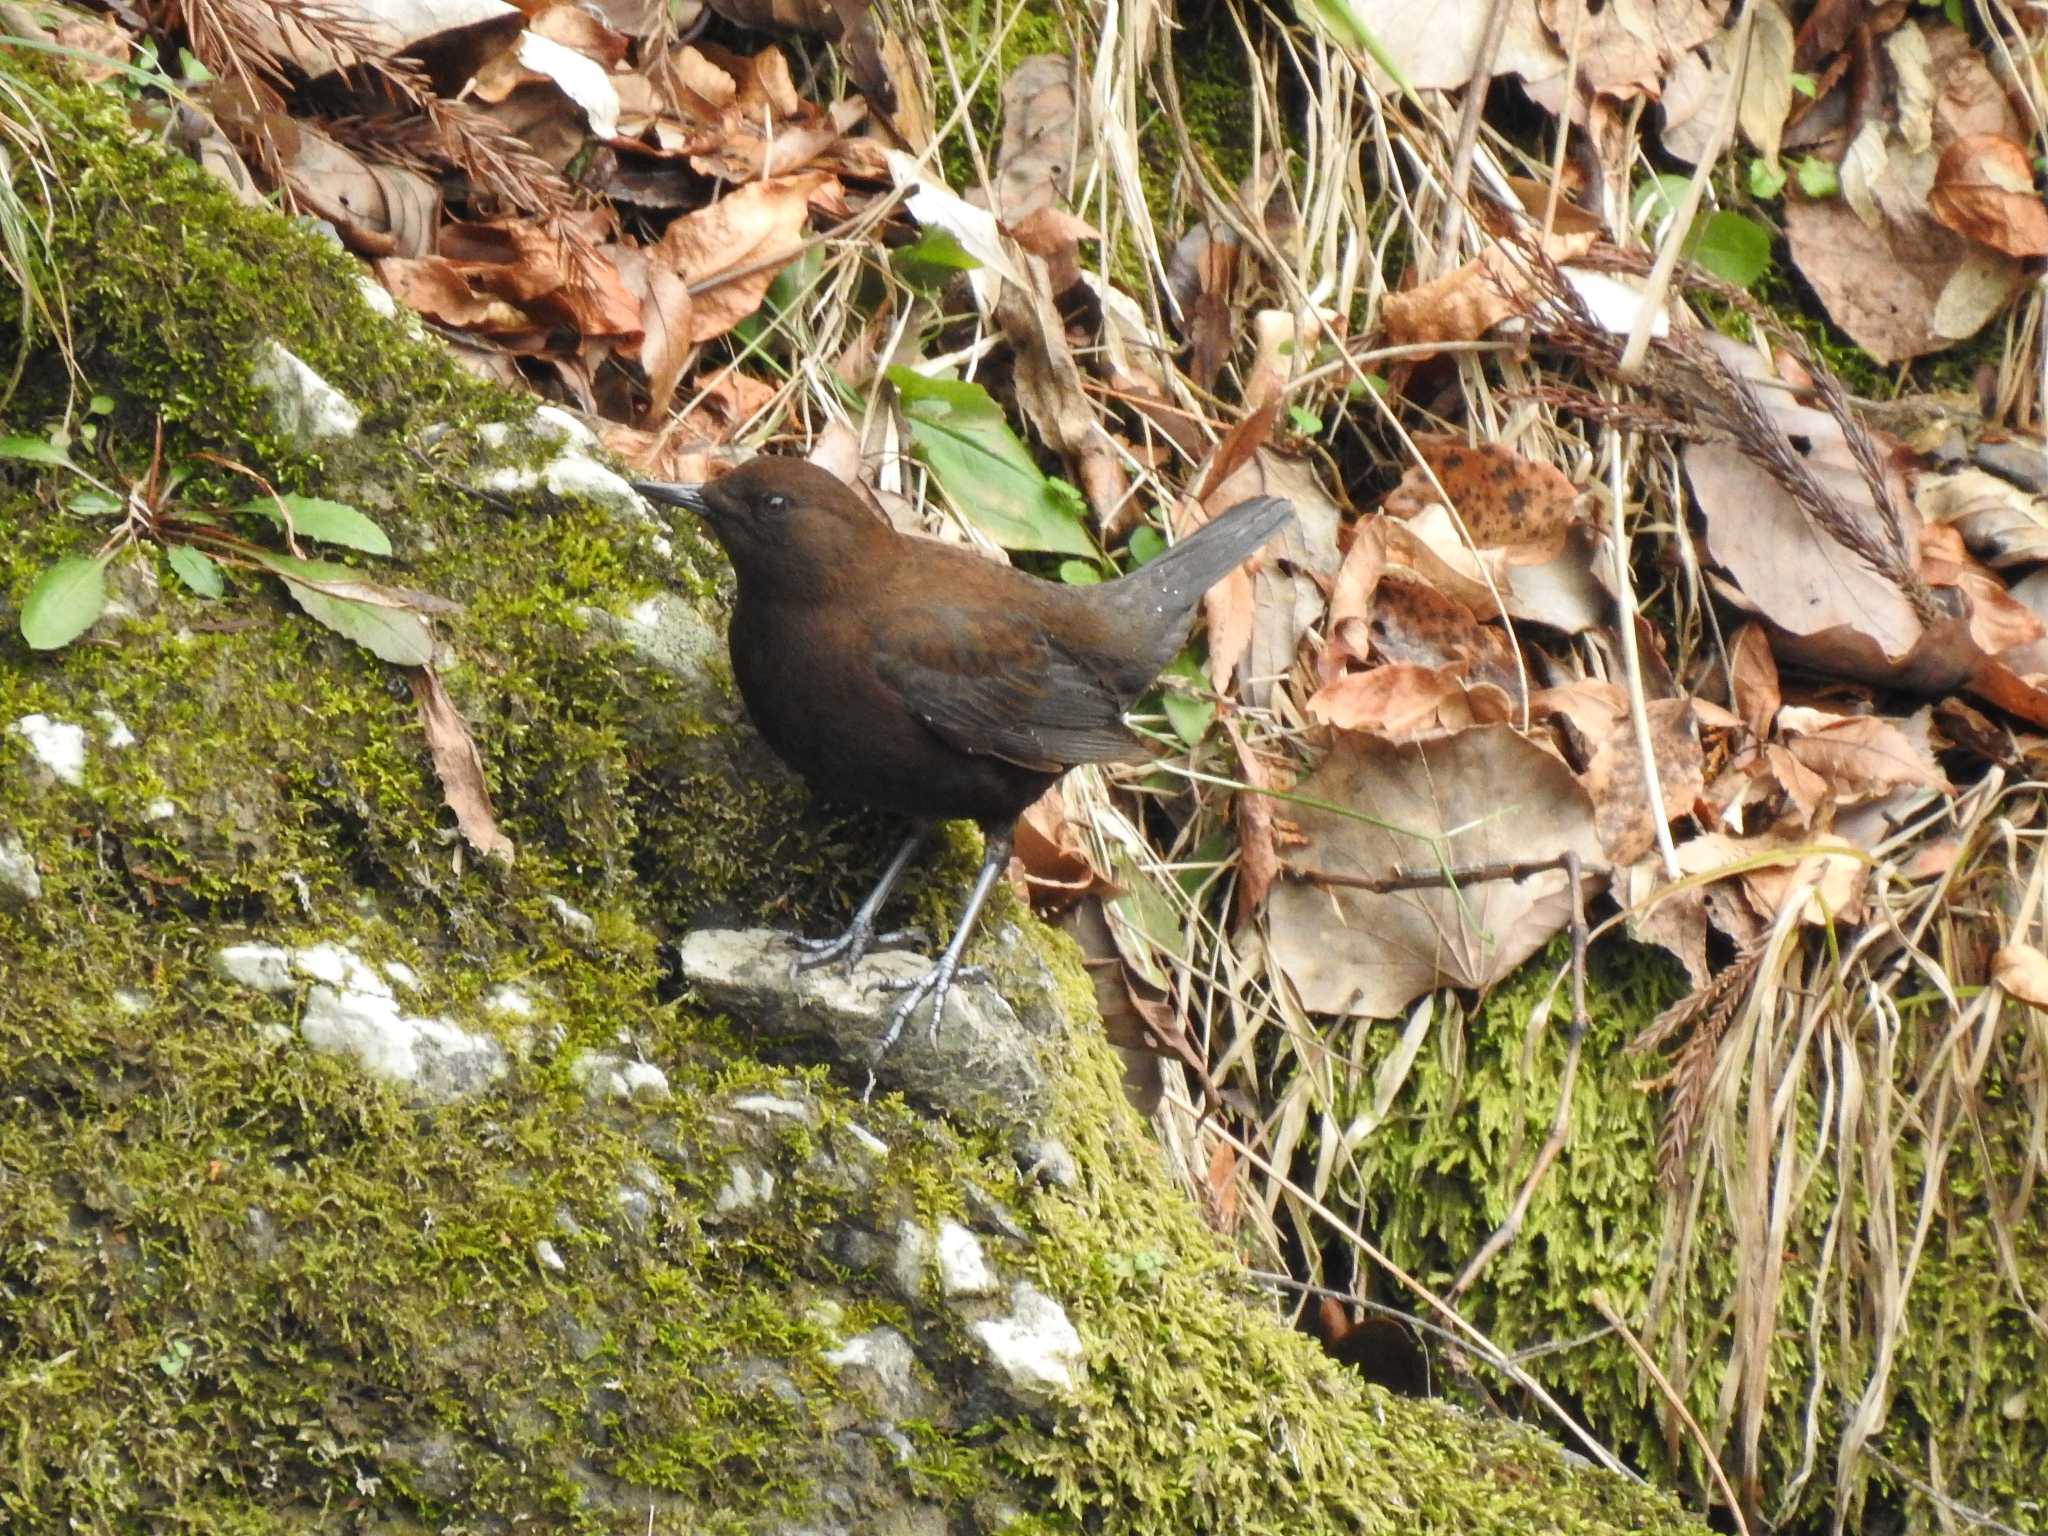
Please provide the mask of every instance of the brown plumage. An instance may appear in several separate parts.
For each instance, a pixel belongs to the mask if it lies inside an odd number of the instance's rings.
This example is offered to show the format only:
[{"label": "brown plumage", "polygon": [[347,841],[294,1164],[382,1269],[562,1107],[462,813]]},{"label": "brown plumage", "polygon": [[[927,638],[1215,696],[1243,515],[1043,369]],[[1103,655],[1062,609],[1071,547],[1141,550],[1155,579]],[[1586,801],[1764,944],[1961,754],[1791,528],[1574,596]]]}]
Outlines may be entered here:
[{"label": "brown plumage", "polygon": [[729,640],[736,681],[751,718],[771,747],[820,792],[911,817],[914,828],[843,935],[811,945],[814,963],[843,958],[850,967],[875,941],[875,917],[934,820],[969,817],[982,825],[988,850],[953,939],[895,1009],[882,1049],[886,1050],[920,1002],[930,997],[934,1032],[978,909],[1008,861],[1016,817],[1070,767],[1140,757],[1145,748],[1121,720],[1180,647],[1201,594],[1279,531],[1292,515],[1287,502],[1264,496],[1235,506],[1130,575],[1092,587],[1042,581],[954,546],[900,535],[870,512],[850,487],[801,460],[763,458],[701,487],[635,482],[648,499],[689,509],[702,517],[733,561],[738,587]]}]

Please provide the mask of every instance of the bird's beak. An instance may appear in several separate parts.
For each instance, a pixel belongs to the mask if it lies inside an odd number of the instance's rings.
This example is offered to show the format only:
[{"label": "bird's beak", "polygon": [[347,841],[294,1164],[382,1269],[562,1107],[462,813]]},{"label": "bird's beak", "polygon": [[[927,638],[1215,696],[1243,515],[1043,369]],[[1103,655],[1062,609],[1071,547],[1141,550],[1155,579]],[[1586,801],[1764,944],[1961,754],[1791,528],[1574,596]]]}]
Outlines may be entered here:
[{"label": "bird's beak", "polygon": [[631,484],[634,490],[647,500],[658,504],[680,507],[700,516],[708,515],[711,510],[705,497],[706,487],[702,484],[686,484],[641,480],[632,480]]}]

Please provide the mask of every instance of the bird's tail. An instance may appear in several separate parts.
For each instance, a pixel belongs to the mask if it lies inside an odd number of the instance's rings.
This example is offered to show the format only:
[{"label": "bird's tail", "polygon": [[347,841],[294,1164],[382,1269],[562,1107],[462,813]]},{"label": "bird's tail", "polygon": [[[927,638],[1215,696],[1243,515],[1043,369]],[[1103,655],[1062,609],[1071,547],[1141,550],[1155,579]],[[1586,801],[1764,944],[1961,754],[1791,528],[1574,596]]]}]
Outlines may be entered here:
[{"label": "bird's tail", "polygon": [[1144,565],[1100,590],[1120,607],[1158,622],[1156,630],[1146,624],[1147,631],[1160,634],[1164,648],[1148,678],[1168,662],[1185,638],[1187,624],[1203,594],[1249,556],[1276,536],[1293,518],[1292,502],[1273,496],[1257,496],[1233,505]]}]

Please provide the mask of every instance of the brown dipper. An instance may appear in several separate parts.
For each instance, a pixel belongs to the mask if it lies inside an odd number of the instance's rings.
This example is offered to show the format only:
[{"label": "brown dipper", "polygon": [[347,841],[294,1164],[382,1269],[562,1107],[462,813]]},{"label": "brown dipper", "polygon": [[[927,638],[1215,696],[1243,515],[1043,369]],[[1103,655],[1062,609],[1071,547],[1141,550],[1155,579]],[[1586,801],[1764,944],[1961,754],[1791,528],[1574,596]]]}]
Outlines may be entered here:
[{"label": "brown dipper", "polygon": [[735,678],[750,716],[767,743],[822,796],[857,801],[909,817],[914,825],[843,934],[829,941],[803,941],[811,966],[843,958],[849,970],[876,941],[875,918],[937,819],[973,818],[985,833],[986,853],[952,938],[938,961],[906,988],[876,1054],[888,1051],[921,1001],[931,999],[933,1036],[978,912],[1010,858],[1014,824],[1021,813],[1071,766],[1143,757],[1145,749],[1121,719],[1178,651],[1203,592],[1280,531],[1292,515],[1289,502],[1260,496],[1234,506],[1129,575],[1094,586],[1047,582],[954,546],[901,535],[871,513],[853,489],[817,466],[787,458],[761,458],[706,485],[634,482],[643,497],[699,514],[726,549],[738,579],[729,642]]}]

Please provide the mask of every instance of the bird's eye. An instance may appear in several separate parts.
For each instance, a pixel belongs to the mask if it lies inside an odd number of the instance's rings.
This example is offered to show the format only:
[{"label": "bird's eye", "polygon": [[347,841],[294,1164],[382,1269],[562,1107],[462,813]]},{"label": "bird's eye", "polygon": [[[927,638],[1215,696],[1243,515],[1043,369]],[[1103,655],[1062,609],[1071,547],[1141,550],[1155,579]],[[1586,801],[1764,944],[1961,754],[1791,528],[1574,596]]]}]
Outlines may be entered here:
[{"label": "bird's eye", "polygon": [[770,512],[780,512],[785,510],[789,505],[787,497],[780,494],[770,494],[762,499],[761,505],[764,510]]}]

